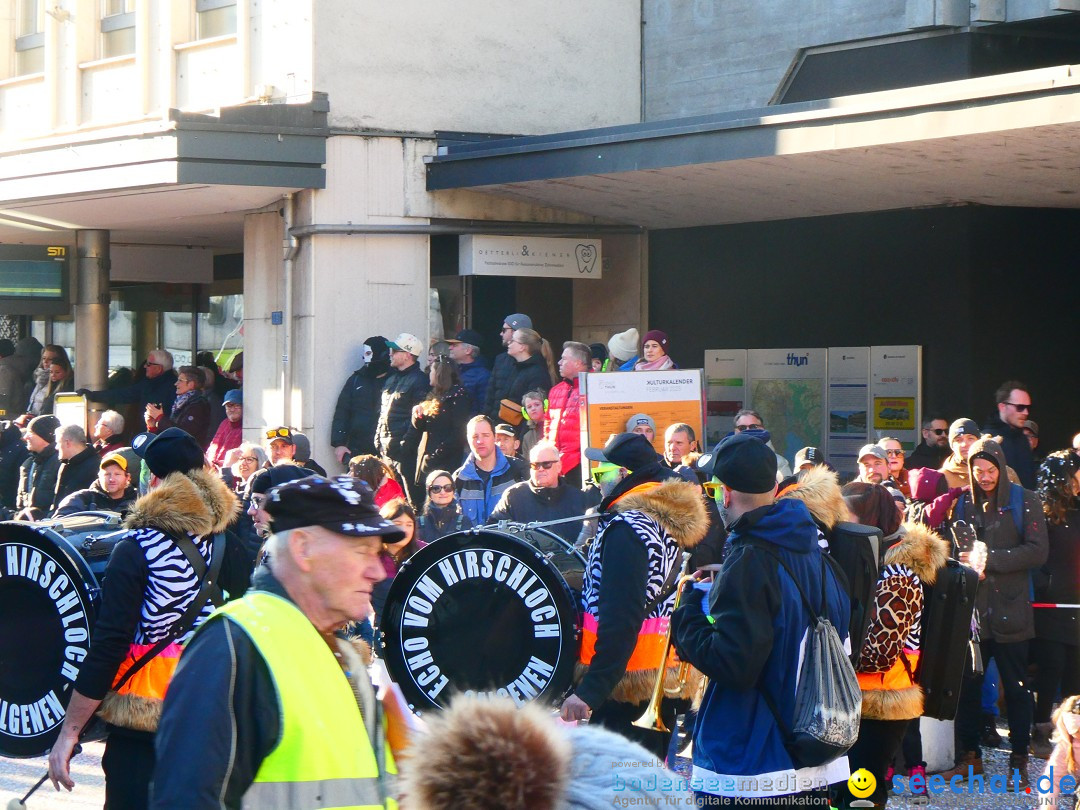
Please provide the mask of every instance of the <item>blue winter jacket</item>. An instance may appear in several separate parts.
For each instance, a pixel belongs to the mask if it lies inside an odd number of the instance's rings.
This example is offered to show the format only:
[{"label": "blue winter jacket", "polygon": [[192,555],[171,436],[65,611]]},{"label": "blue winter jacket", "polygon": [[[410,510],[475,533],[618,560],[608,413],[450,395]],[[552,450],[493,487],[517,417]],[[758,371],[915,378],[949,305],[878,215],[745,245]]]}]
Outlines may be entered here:
[{"label": "blue winter jacket", "polygon": [[514,484],[528,477],[528,472],[522,473],[523,465],[512,464],[499,449],[495,447],[496,463],[486,483],[477,472],[475,456],[470,452],[465,462],[454,474],[455,489],[463,514],[476,526],[482,525],[488,522],[488,517],[498,503],[504,491]]},{"label": "blue winter jacket", "polygon": [[762,689],[768,690],[788,724],[793,716],[800,647],[811,618],[791,578],[768,552],[751,544],[752,540],[767,541],[799,579],[803,589],[813,606],[821,602],[821,569],[824,564],[827,596],[825,613],[846,645],[850,602],[818,544],[818,531],[809,511],[801,501],[785,498],[744,515],[731,527],[731,550],[710,592],[708,615],[703,609],[704,592],[690,588],[672,619],[672,632],[679,655],[710,678],[694,729],[692,788],[715,795],[751,797],[788,795],[848,779],[849,773],[846,756],[820,767],[795,770],[774,717],[762,696]]},{"label": "blue winter jacket", "polygon": [[485,399],[491,372],[482,358],[477,358],[473,363],[459,365],[461,383],[470,394],[473,414],[482,413],[485,405]]}]

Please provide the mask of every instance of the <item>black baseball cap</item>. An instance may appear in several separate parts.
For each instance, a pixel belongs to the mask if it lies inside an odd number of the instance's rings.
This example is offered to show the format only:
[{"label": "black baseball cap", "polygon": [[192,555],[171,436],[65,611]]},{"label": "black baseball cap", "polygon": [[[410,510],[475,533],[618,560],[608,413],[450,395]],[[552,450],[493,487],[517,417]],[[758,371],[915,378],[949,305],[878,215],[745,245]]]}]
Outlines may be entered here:
[{"label": "black baseball cap", "polygon": [[447,343],[464,343],[479,347],[483,343],[483,338],[477,331],[470,329],[463,329],[457,333],[455,338],[446,340]]},{"label": "black baseball cap", "polygon": [[281,531],[310,526],[320,526],[336,533],[356,537],[378,536],[385,542],[395,542],[405,537],[404,531],[392,522],[383,518],[374,502],[373,490],[365,483],[348,475],[329,478],[314,475],[282,484],[271,489],[262,508],[270,515],[272,531]]}]

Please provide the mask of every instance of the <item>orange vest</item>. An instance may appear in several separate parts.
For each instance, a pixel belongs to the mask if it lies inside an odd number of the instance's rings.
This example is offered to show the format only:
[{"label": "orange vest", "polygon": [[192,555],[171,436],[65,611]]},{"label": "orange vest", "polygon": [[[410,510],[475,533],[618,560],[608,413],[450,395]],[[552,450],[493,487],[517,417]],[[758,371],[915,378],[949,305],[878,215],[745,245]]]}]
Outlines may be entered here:
[{"label": "orange vest", "polygon": [[907,689],[915,686],[913,674],[917,667],[920,653],[916,651],[902,650],[900,655],[889,670],[884,673],[857,673],[857,677],[860,688],[864,691],[890,691]]}]

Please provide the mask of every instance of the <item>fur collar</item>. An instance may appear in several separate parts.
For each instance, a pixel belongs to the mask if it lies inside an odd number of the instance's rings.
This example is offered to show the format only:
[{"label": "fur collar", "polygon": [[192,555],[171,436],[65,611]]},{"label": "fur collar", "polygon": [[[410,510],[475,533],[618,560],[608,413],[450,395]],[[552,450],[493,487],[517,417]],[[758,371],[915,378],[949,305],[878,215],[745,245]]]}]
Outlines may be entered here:
[{"label": "fur collar", "polygon": [[220,478],[203,470],[197,470],[186,474],[175,472],[168,475],[158,487],[136,501],[125,522],[128,529],[155,528],[173,535],[193,534],[202,537],[223,531],[239,511],[239,501]]},{"label": "fur collar", "polygon": [[903,536],[887,550],[884,559],[885,564],[902,564],[912,569],[921,580],[931,586],[935,583],[938,570],[946,564],[950,550],[949,544],[939,535],[920,523],[909,523],[902,524]]},{"label": "fur collar", "polygon": [[843,497],[836,473],[821,465],[815,465],[801,474],[797,485],[785,492],[782,497],[788,497],[803,501],[816,521],[828,530],[833,529],[837,523],[853,520]]},{"label": "fur collar", "polygon": [[632,491],[615,502],[613,509],[619,513],[634,510],[643,511],[659,523],[677,542],[681,548],[691,548],[699,543],[708,530],[709,522],[700,486],[679,479],[663,481],[660,485],[639,491]]}]

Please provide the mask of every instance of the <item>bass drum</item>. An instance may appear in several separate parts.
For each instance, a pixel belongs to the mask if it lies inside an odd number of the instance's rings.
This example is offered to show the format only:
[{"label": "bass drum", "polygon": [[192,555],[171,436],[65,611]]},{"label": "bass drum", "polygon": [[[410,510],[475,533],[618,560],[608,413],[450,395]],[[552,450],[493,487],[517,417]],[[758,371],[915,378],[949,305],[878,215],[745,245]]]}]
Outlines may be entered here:
[{"label": "bass drum", "polygon": [[36,757],[47,753],[57,738],[74,683],[88,651],[99,602],[100,582],[111,548],[121,534],[119,516],[109,513],[89,513],[41,523],[0,522],[0,757]]},{"label": "bass drum", "polygon": [[412,711],[418,715],[447,705],[456,694],[509,697],[519,704],[532,700],[555,702],[569,689],[577,656],[580,628],[578,601],[567,582],[545,552],[514,534],[486,529],[475,529],[447,535],[419,550],[400,569],[389,590],[380,625],[387,668],[400,687]]},{"label": "bass drum", "polygon": [[547,528],[530,526],[526,524],[503,523],[485,527],[485,531],[491,529],[516,536],[528,543],[544,554],[556,568],[575,596],[575,605],[580,605],[580,599],[586,562],[585,557],[573,544]]}]

